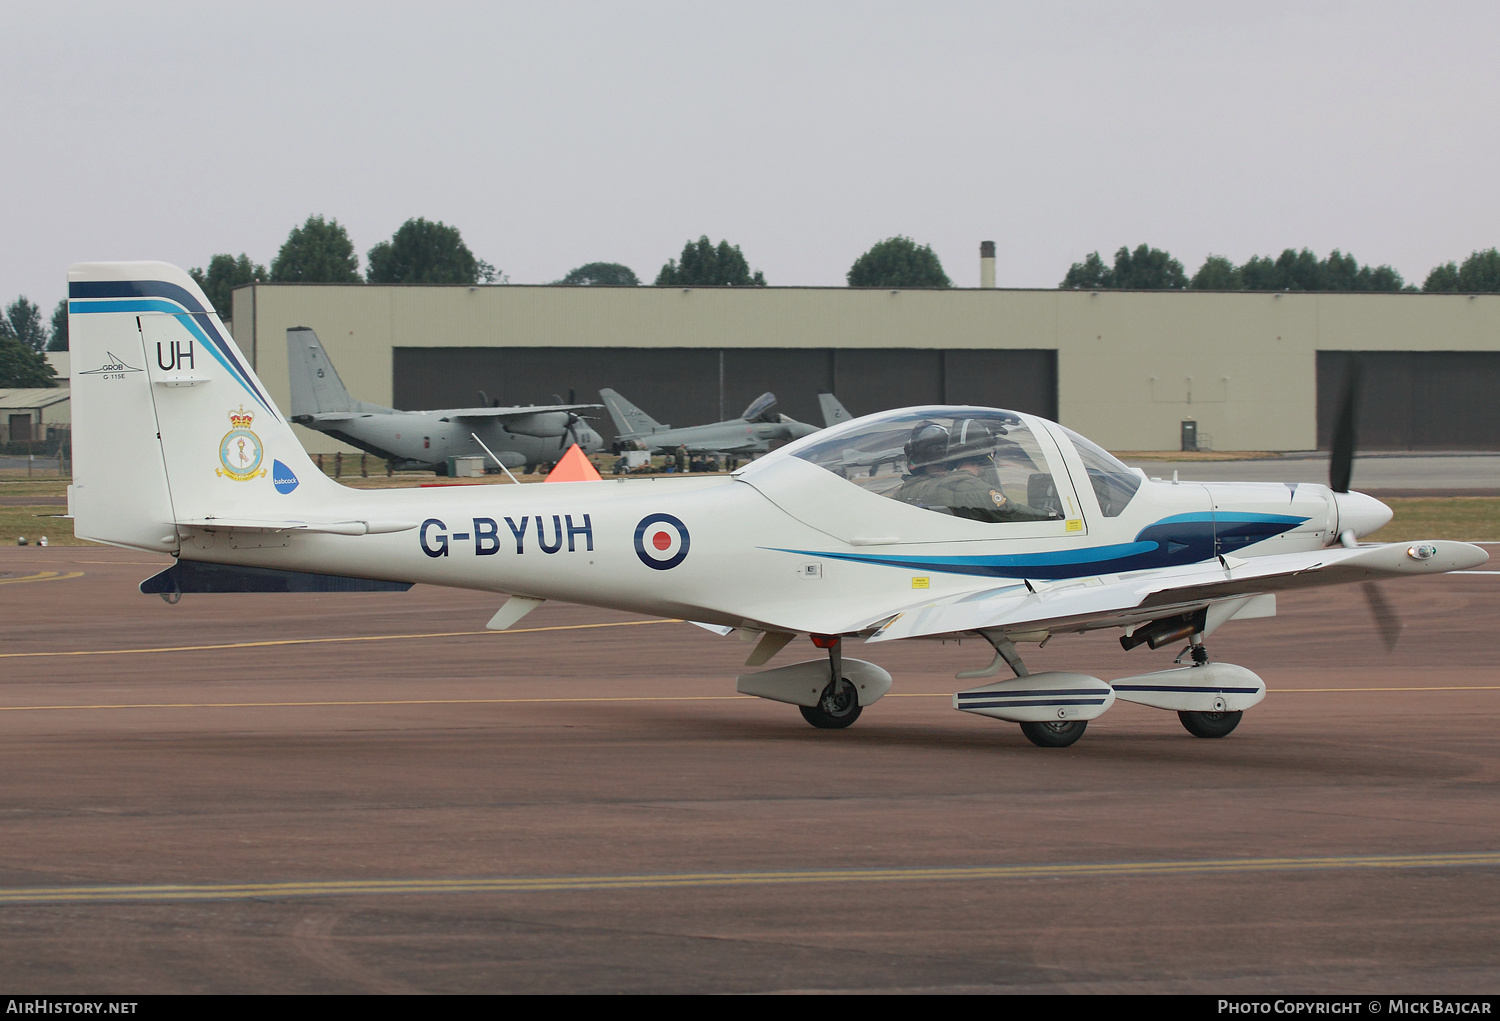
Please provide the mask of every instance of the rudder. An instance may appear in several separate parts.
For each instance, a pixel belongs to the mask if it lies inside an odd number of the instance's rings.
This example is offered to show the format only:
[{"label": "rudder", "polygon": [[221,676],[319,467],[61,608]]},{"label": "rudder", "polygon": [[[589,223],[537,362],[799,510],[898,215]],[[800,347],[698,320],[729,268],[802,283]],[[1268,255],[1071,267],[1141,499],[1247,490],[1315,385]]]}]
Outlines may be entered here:
[{"label": "rudder", "polygon": [[323,348],[314,330],[306,327],[294,327],[286,330],[292,417],[328,412],[350,412],[360,410],[357,403],[350,395]]}]

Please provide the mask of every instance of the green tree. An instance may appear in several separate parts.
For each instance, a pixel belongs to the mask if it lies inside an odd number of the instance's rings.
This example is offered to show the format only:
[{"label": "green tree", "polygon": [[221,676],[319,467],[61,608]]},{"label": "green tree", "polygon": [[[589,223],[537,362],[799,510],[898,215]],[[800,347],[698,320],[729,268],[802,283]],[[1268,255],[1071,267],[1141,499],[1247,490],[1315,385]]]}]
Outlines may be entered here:
[{"label": "green tree", "polygon": [[1236,291],[1244,289],[1243,278],[1240,270],[1226,257],[1210,254],[1189,283],[1190,289],[1201,290]]},{"label": "green tree", "polygon": [[752,274],[739,246],[732,246],[724,239],[715,247],[705,235],[696,242],[688,241],[685,245],[679,261],[670,259],[663,267],[655,281],[656,285],[697,286],[766,286],[763,274],[758,270]]},{"label": "green tree", "polygon": [[68,351],[68,299],[61,299],[55,309],[51,319],[51,333],[47,348],[48,351]]},{"label": "green tree", "polygon": [[1500,251],[1493,248],[1483,251],[1475,251],[1460,265],[1450,262],[1434,268],[1428,276],[1422,287],[1423,292],[1450,292],[1489,293],[1500,292]]},{"label": "green tree", "polygon": [[374,284],[415,283],[436,284],[473,284],[494,282],[497,274],[493,266],[476,258],[464,243],[458,228],[414,217],[405,222],[395,233],[390,241],[379,243],[367,253],[367,282]]},{"label": "green tree", "polygon": [[29,350],[39,353],[46,349],[48,335],[43,323],[39,307],[21,295],[5,309],[3,322],[0,322],[0,335],[8,336],[18,341]]},{"label": "green tree", "polygon": [[1254,256],[1243,265],[1242,272],[1247,290],[1313,291],[1322,290],[1323,267],[1309,249],[1304,248],[1299,251],[1287,248],[1276,258]]},{"label": "green tree", "polygon": [[1189,284],[1181,263],[1166,252],[1141,244],[1132,253],[1123,247],[1116,251],[1113,270],[1113,286],[1122,289],[1185,289]]},{"label": "green tree", "polygon": [[1500,291],[1500,253],[1494,248],[1475,252],[1460,265],[1458,272],[1459,290],[1474,293]]},{"label": "green tree", "polygon": [[1188,285],[1188,280],[1180,262],[1164,251],[1141,244],[1133,251],[1123,246],[1115,253],[1113,267],[1106,268],[1097,252],[1090,254],[1083,263],[1074,263],[1059,287],[1066,289],[1185,289]]},{"label": "green tree", "polygon": [[896,236],[878,242],[869,250],[856,259],[847,274],[848,285],[852,287],[911,287],[944,288],[952,286],[936,255],[929,246],[918,246],[910,237]]},{"label": "green tree", "polygon": [[1097,251],[1088,255],[1082,263],[1073,263],[1059,287],[1063,289],[1096,289],[1112,287],[1112,270],[1104,264]]},{"label": "green tree", "polygon": [[1245,290],[1401,292],[1406,286],[1399,273],[1388,265],[1373,267],[1362,265],[1351,255],[1346,255],[1335,249],[1324,259],[1320,260],[1308,249],[1295,250],[1287,248],[1275,259],[1256,256],[1247,261],[1241,269]]},{"label": "green tree", "polygon": [[338,283],[359,283],[358,260],[346,229],[335,219],[326,220],[320,215],[310,215],[302,226],[293,228],[271,265],[270,279],[274,282]]},{"label": "green tree", "polygon": [[1451,261],[1433,268],[1428,275],[1422,287],[1422,292],[1458,292],[1458,265]]},{"label": "green tree", "polygon": [[217,254],[211,257],[206,274],[201,268],[190,268],[189,274],[209,299],[221,319],[228,319],[232,313],[232,293],[235,288],[268,279],[265,267],[251,262],[246,254],[241,254],[237,258],[228,254]]},{"label": "green tree", "polygon": [[54,370],[43,354],[31,348],[10,332],[7,322],[6,332],[0,333],[0,388],[50,388],[58,386]]},{"label": "green tree", "polygon": [[592,286],[638,286],[640,281],[632,270],[622,264],[603,262],[593,262],[574,269],[557,283],[563,285]]}]

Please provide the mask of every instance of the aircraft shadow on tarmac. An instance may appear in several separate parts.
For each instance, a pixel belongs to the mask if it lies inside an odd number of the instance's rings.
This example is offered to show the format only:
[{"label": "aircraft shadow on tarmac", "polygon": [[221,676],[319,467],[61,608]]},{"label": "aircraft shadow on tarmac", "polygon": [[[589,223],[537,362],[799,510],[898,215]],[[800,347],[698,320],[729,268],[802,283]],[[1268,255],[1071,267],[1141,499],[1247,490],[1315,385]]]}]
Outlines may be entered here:
[{"label": "aircraft shadow on tarmac", "polygon": [[[1352,738],[1347,731],[1331,732],[1321,739],[1279,729],[1272,720],[1263,725],[1261,734],[1247,731],[1237,743],[1200,741],[1181,729],[1171,717],[1162,713],[1159,730],[1100,728],[1099,739],[1078,761],[1093,766],[1110,762],[1143,774],[1192,772],[1202,780],[1209,771],[1222,772],[1226,786],[1265,786],[1269,778],[1315,777],[1321,783],[1344,779],[1362,786],[1387,783],[1404,786],[1471,777],[1474,767],[1462,753],[1438,749],[1394,751],[1380,735]],[[632,706],[611,711],[632,713],[631,731],[669,736],[675,741],[684,729],[703,741],[790,745],[803,750],[821,744],[831,756],[856,751],[882,756],[899,749],[929,750],[947,757],[960,753],[1020,757],[1050,769],[1071,769],[1065,756],[1038,756],[1030,744],[1015,735],[961,726],[917,725],[902,721],[883,725],[877,717],[867,717],[862,728],[833,732],[807,731],[788,720],[725,713],[722,717],[685,719],[659,707]],[[1214,748],[1212,760],[1202,758],[1205,743]]]}]

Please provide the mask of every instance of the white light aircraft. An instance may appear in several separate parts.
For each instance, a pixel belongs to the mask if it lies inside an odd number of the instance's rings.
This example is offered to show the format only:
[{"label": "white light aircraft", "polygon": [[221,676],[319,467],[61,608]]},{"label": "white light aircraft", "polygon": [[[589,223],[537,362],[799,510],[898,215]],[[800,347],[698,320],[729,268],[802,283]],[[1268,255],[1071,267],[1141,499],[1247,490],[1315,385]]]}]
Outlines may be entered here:
[{"label": "white light aircraft", "polygon": [[[1119,698],[1175,712],[1194,736],[1224,737],[1266,693],[1262,680],[1244,667],[1208,661],[1203,640],[1228,620],[1272,615],[1281,589],[1475,568],[1489,558],[1475,545],[1446,541],[1358,545],[1391,517],[1384,504],[1348,489],[1354,401],[1341,411],[1332,485],[1180,483],[1149,480],[1071,430],[1034,416],[978,407],[914,407],[855,419],[791,443],[729,476],[371,491],[346,489],[316,470],[197,286],[179,269],[160,263],[76,264],[69,275],[75,477],[69,503],[79,537],[176,556],[174,566],[141,585],[173,601],[181,592],[391,588],[428,583],[508,594],[489,627],[506,629],[548,598],[684,619],[755,642],[747,666],[761,666],[798,636],[808,635],[827,657],[739,676],[738,691],[794,705],[815,727],[844,728],[892,686],[881,667],[842,655],[848,640],[983,638],[995,651],[990,665],[957,675],[982,682],[953,696],[955,709],[1016,722],[1038,746],[1068,746]],[[1102,628],[1122,628],[1125,649],[1187,641],[1193,664],[1109,680],[1071,672],[1028,673],[1016,645]],[[1015,677],[990,682],[1008,664]]]}]

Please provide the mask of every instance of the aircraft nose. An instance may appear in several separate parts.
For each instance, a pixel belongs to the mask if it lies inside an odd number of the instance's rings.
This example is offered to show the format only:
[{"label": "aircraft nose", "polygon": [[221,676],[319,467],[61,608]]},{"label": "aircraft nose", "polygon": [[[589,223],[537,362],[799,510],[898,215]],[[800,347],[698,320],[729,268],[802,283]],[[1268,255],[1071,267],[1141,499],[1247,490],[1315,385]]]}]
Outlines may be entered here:
[{"label": "aircraft nose", "polygon": [[1392,519],[1393,511],[1386,505],[1372,497],[1358,492],[1333,493],[1338,516],[1337,530],[1340,535],[1347,531],[1352,531],[1356,537],[1363,537],[1377,531]]}]

